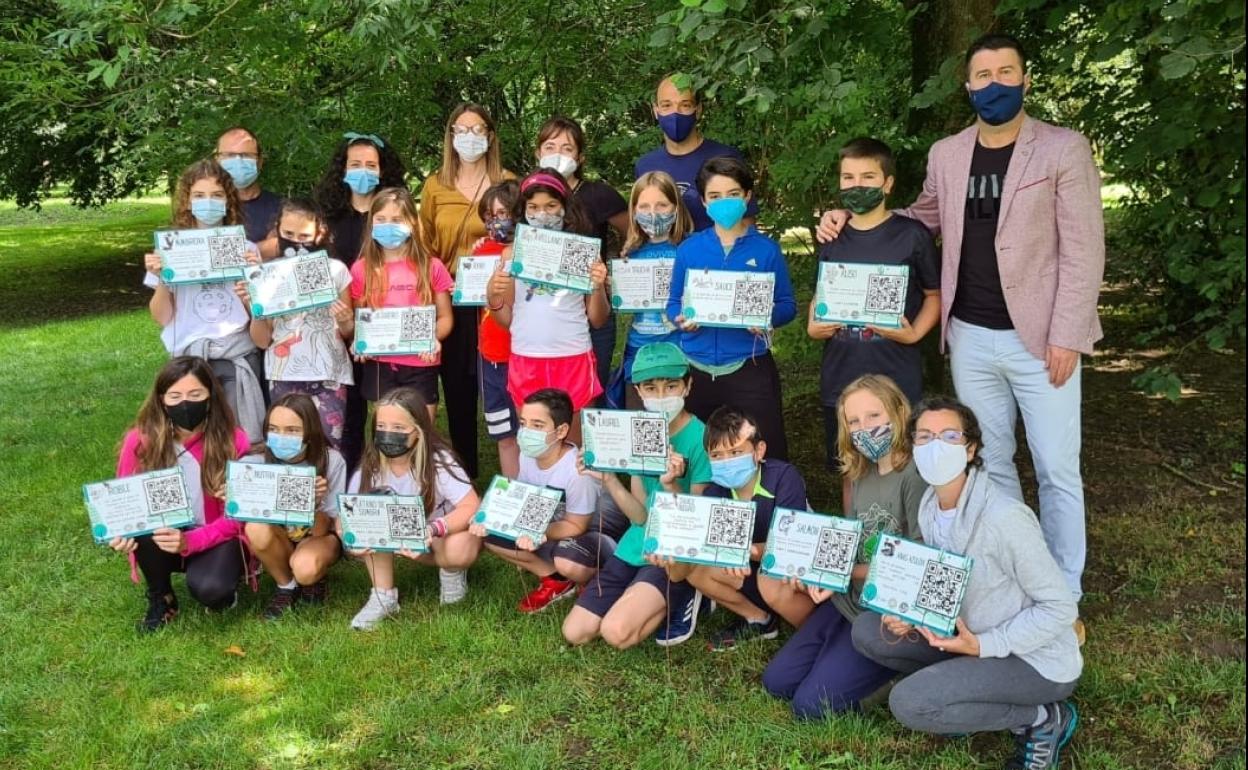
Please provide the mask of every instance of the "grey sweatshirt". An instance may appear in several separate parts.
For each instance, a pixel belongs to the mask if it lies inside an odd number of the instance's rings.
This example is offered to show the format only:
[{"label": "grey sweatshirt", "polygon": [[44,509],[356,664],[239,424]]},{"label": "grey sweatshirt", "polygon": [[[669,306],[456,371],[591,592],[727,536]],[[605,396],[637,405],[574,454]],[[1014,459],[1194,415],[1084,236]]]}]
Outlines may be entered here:
[{"label": "grey sweatshirt", "polygon": [[1077,617],[1077,606],[1060,571],[1049,552],[1036,517],[1027,506],[1000,493],[985,472],[972,468],[957,503],[958,512],[948,530],[948,542],[939,542],[936,521],[939,509],[935,488],[925,492],[918,516],[925,543],[974,558],[960,616],[979,641],[981,658],[1018,656],[1051,682],[1064,683],[1078,679],[1082,670],[1082,659],[1072,625]]}]

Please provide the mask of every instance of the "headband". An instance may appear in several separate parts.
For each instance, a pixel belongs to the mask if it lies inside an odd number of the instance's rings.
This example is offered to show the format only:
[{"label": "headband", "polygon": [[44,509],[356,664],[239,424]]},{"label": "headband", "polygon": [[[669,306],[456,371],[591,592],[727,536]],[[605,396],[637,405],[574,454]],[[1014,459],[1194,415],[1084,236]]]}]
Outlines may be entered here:
[{"label": "headband", "polygon": [[537,172],[524,179],[520,186],[520,190],[522,194],[534,186],[539,185],[547,186],[553,188],[565,198],[568,196],[568,190],[565,182],[561,179],[552,174]]},{"label": "headband", "polygon": [[364,140],[374,144],[377,148],[381,149],[385,147],[385,143],[376,134],[365,134],[354,132],[347,132],[343,134],[343,138],[349,141]]}]

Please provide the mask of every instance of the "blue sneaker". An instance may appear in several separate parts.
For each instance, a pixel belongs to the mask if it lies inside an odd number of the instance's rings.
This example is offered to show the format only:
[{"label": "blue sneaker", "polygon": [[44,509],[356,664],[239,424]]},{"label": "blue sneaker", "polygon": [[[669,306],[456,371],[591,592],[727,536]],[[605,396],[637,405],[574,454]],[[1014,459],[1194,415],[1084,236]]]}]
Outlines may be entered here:
[{"label": "blue sneaker", "polygon": [[700,591],[695,590],[692,594],[690,599],[681,606],[670,607],[667,619],[656,631],[654,637],[655,643],[660,646],[669,647],[678,645],[686,641],[694,634],[703,597]]},{"label": "blue sneaker", "polygon": [[1070,741],[1077,728],[1079,719],[1077,709],[1068,700],[1058,703],[1046,705],[1047,718],[1039,725],[1027,729],[1015,735],[1016,754],[1007,766],[1007,770],[1048,770],[1059,767],[1060,752]]}]

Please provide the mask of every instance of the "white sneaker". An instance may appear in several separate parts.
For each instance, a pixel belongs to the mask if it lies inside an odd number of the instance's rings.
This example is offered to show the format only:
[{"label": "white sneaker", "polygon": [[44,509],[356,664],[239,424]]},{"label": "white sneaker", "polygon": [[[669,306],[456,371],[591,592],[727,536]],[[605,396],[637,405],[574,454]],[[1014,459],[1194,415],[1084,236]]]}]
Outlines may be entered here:
[{"label": "white sneaker", "polygon": [[400,608],[397,589],[382,591],[374,589],[370,593],[368,601],[354,617],[351,622],[351,627],[356,630],[369,631],[374,630],[381,621],[388,617],[397,614]]},{"label": "white sneaker", "polygon": [[447,605],[458,603],[466,597],[467,591],[467,581],[466,570],[452,570],[439,568],[440,590],[440,604]]}]

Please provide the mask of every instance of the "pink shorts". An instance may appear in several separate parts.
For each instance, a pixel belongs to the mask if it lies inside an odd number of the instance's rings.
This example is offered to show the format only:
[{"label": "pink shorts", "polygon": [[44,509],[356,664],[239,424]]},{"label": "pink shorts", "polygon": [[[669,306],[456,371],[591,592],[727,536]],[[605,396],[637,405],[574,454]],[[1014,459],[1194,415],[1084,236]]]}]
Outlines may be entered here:
[{"label": "pink shorts", "polygon": [[508,365],[507,389],[515,404],[518,411],[528,396],[537,391],[546,388],[555,388],[567,392],[576,411],[580,411],[604,392],[596,371],[596,358],[591,350],[581,354],[566,357],[546,358],[527,357],[512,352]]}]

